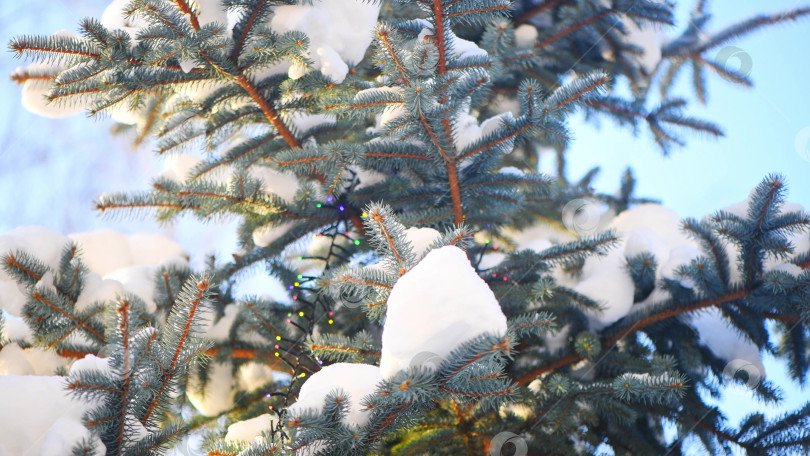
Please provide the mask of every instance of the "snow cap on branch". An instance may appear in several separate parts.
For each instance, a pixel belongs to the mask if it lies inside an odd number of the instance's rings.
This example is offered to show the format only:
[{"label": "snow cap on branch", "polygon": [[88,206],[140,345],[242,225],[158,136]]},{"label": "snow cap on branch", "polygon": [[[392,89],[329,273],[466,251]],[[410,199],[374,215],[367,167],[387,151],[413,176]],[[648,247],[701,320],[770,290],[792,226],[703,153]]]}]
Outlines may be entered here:
[{"label": "snow cap on branch", "polygon": [[506,319],[494,294],[474,270],[464,251],[454,246],[447,246],[430,251],[417,265],[398,280],[388,298],[386,320],[382,336],[381,373],[386,378],[391,378],[398,372],[411,366],[415,359],[428,355],[444,359],[461,344],[483,334],[504,335],[507,329]]},{"label": "snow cap on branch", "polygon": [[299,393],[298,401],[288,408],[290,415],[294,417],[302,414],[307,411],[315,411],[316,415],[322,410],[326,397],[332,392],[339,389],[343,390],[348,396],[348,412],[343,419],[344,424],[362,427],[369,421],[370,413],[363,413],[366,408],[361,403],[364,396],[374,393],[376,387],[382,380],[379,367],[365,364],[343,363],[337,363],[326,367],[316,373],[303,384]]},{"label": "snow cap on branch", "polygon": [[[311,5],[288,5],[276,7],[269,27],[280,34],[295,30],[305,33],[309,38],[309,57],[313,63],[313,67],[337,83],[343,82],[348,72],[348,66],[360,62],[372,40],[372,31],[377,21],[380,4],[375,2],[364,2],[360,0],[317,0]],[[297,79],[307,73],[307,69],[298,64],[293,64],[289,71],[290,78]]]}]

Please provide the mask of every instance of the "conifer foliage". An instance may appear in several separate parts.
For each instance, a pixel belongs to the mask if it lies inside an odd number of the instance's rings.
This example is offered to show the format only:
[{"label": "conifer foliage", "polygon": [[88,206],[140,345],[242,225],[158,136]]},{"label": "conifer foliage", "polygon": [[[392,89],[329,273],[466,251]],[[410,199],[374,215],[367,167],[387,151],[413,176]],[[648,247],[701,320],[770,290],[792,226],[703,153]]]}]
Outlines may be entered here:
[{"label": "conifer foliage", "polygon": [[[182,164],[156,177],[150,190],[102,196],[94,204],[102,214],[146,214],[166,223],[188,212],[202,220],[238,217],[240,248],[231,258],[211,258],[199,272],[165,254],[150,262],[126,264],[141,271],[141,288],[100,266],[120,253],[113,249],[99,253],[81,236],[33,249],[24,232],[0,236],[2,250],[0,361],[46,351],[73,364],[50,373],[65,376],[63,392],[89,406],[79,418],[85,433],[65,440],[62,454],[358,455],[367,454],[689,454],[699,448],[712,454],[807,454],[810,450],[810,404],[800,405],[772,421],[755,410],[736,427],[709,400],[736,384],[763,401],[780,402],[780,388],[765,377],[760,352],[784,358],[796,383],[807,382],[810,302],[810,214],[786,200],[786,184],[778,174],[765,177],[744,202],[703,218],[679,221],[670,210],[635,195],[629,169],[616,195],[597,194],[589,187],[595,171],[574,182],[565,174],[566,118],[575,110],[648,132],[664,154],[683,144],[688,132],[722,136],[719,125],[687,115],[688,97],[672,97],[674,78],[691,65],[696,99],[706,102],[708,69],[734,83],[751,84],[746,73],[725,67],[723,45],[766,25],[801,19],[810,8],[798,8],[708,32],[708,2],[699,1],[685,30],[674,34],[673,5],[655,0],[298,0],[115,0],[100,19],[82,20],[78,35],[22,36],[9,43],[12,51],[37,62],[14,73],[30,109],[52,117],[70,114],[78,107],[132,126],[134,141]],[[286,299],[243,296],[239,278],[261,268],[289,288]],[[555,153],[557,169],[539,169],[539,157]],[[10,331],[22,318],[26,331]]]}]

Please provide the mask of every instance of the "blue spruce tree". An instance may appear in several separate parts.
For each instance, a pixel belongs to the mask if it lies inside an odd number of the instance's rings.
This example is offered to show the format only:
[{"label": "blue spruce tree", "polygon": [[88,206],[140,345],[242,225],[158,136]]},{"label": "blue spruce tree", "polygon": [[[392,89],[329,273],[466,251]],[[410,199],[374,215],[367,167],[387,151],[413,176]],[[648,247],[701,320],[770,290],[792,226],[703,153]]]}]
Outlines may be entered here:
[{"label": "blue spruce tree", "polygon": [[[128,240],[127,260],[105,240],[23,230],[2,236],[0,297],[6,329],[0,332],[0,355],[19,360],[36,351],[59,359],[54,395],[82,407],[60,427],[61,454],[358,455],[565,455],[792,454],[810,453],[810,404],[786,404],[786,415],[772,420],[755,410],[736,427],[709,400],[736,384],[763,401],[780,402],[780,387],[764,378],[760,352],[783,358],[794,381],[804,386],[808,372],[810,296],[810,215],[788,201],[782,176],[767,175],[743,203],[704,217],[679,221],[672,212],[634,193],[635,179],[629,169],[613,196],[592,190],[595,170],[576,182],[566,175],[567,117],[576,110],[650,134],[664,155],[673,152],[690,132],[722,137],[719,125],[688,115],[688,99],[672,95],[675,78],[690,70],[696,100],[705,103],[709,73],[746,86],[752,82],[717,56],[733,40],[769,25],[804,19],[810,7],[755,18],[712,32],[706,1],[698,1],[688,25],[671,39],[674,5],[656,0],[115,0],[100,19],[83,19],[77,33],[17,37],[9,48],[35,63],[14,73],[30,110],[58,118],[82,110],[130,125],[136,142],[183,165],[154,178],[150,190],[101,196],[94,205],[102,214],[148,214],[167,224],[187,213],[203,220],[238,217],[240,250],[228,258],[212,257],[197,271],[157,240]],[[288,287],[285,299],[240,294],[240,277],[260,267]],[[114,271],[111,263],[138,269],[142,281]],[[555,155],[555,169],[540,169],[540,154]]]}]

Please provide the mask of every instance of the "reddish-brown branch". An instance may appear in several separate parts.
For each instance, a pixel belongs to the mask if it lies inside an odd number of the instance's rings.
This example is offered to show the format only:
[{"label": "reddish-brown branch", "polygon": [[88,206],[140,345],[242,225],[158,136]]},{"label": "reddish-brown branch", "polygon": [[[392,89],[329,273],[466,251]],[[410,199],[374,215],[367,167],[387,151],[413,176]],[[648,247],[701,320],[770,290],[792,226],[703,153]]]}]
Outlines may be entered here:
[{"label": "reddish-brown branch", "polygon": [[300,149],[301,145],[299,141],[282,121],[273,107],[259,92],[255,85],[243,74],[236,76],[236,81],[251,97],[258,105],[270,123],[275,127],[279,134],[287,143],[291,147]]},{"label": "reddish-brown branch", "polygon": [[249,33],[258,17],[259,13],[263,7],[267,0],[260,0],[259,4],[255,7],[251,13],[245,26],[239,38],[236,42],[233,49],[232,56],[232,60],[236,63]]},{"label": "reddish-brown branch", "polygon": [[112,204],[106,204],[96,203],[95,208],[100,211],[103,212],[108,209],[145,208],[167,208],[180,210],[185,209],[190,209],[195,210],[200,208],[197,206],[190,206],[186,207],[178,204],[164,203],[134,203]]},{"label": "reddish-brown branch", "polygon": [[[405,103],[402,101],[382,101],[378,102],[373,102],[360,104],[344,105],[345,107],[350,108],[361,108],[373,106],[386,105],[402,105]],[[337,109],[343,105],[329,105],[324,107],[324,110],[330,110]]]},{"label": "reddish-brown branch", "polygon": [[86,384],[82,383],[78,380],[74,380],[67,385],[67,389],[72,390],[78,390],[82,389],[102,391],[106,391],[118,393],[122,391],[116,388],[99,385]]},{"label": "reddish-brown branch", "polygon": [[128,402],[128,395],[130,384],[130,356],[129,333],[129,304],[125,299],[121,299],[120,305],[116,310],[121,316],[121,322],[119,326],[121,333],[123,349],[123,387],[121,402],[125,408],[120,415],[120,421],[118,427],[118,434],[117,439],[119,448],[123,448],[124,431],[126,428],[125,424],[126,410],[126,406]]},{"label": "reddish-brown branch", "polygon": [[[380,212],[375,210],[371,215],[371,219],[377,223],[379,227],[380,233],[385,239],[388,244],[389,248],[396,258],[397,264],[402,265],[402,259],[395,245],[391,236],[388,232],[386,227],[383,221],[385,217],[384,215],[380,214]],[[404,274],[404,270],[401,269],[400,275]]]},{"label": "reddish-brown branch", "polygon": [[394,61],[399,71],[403,81],[406,85],[410,85],[410,84],[403,66],[399,58],[391,44],[388,38],[388,32],[379,32],[378,35],[383,43],[386,49],[389,53]]},{"label": "reddish-brown branch", "polygon": [[60,94],[54,95],[50,95],[50,102],[57,99],[70,96],[84,95],[84,94],[101,92],[103,89],[96,88],[87,89],[75,92]]},{"label": "reddish-brown branch", "polygon": [[25,43],[12,43],[12,49],[20,54],[26,51],[34,51],[47,52],[59,54],[74,55],[96,59],[100,58],[100,54],[94,53],[89,53],[80,51],[65,49],[49,48],[25,45]]},{"label": "reddish-brown branch", "polygon": [[606,17],[615,11],[612,9],[607,9],[582,21],[572,25],[564,29],[539,43],[534,47],[537,49],[541,49],[563,37],[575,32]]},{"label": "reddish-brown branch", "polygon": [[496,146],[510,140],[520,134],[532,127],[532,123],[527,123],[527,124],[511,133],[503,137],[497,139],[491,142],[466,153],[462,154],[458,159],[463,159],[473,155],[476,155],[488,149]]},{"label": "reddish-brown branch", "polygon": [[38,281],[41,279],[41,276],[27,268],[17,261],[15,255],[11,253],[6,259],[6,263],[10,265],[23,271],[27,275]]},{"label": "reddish-brown branch", "polygon": [[303,163],[309,163],[317,161],[327,160],[331,157],[324,156],[320,157],[309,157],[292,160],[286,161],[277,162],[275,166],[280,167],[296,164]]},{"label": "reddish-brown branch", "polygon": [[[716,298],[704,300],[696,302],[691,305],[668,310],[660,313],[651,315],[620,331],[615,335],[602,341],[602,348],[606,349],[616,344],[619,340],[636,331],[650,325],[675,316],[709,307],[715,306],[732,301],[745,298],[750,294],[750,290],[745,289]],[[570,354],[546,365],[540,366],[519,377],[516,381],[522,385],[526,385],[535,379],[540,375],[551,372],[562,367],[572,364],[585,358],[578,354]]]},{"label": "reddish-brown branch", "polygon": [[640,118],[645,117],[642,113],[637,112],[626,109],[613,105],[609,104],[596,100],[585,100],[584,103],[589,106],[600,108],[615,112],[629,116],[634,117]]},{"label": "reddish-brown branch", "polygon": [[446,161],[446,167],[448,175],[452,203],[453,207],[454,223],[458,225],[462,224],[464,220],[463,208],[455,159],[450,161]]},{"label": "reddish-brown branch", "polygon": [[209,286],[209,280],[205,279],[197,283],[197,294],[194,299],[190,302],[190,308],[186,319],[186,323],[181,334],[170,365],[167,371],[164,373],[161,385],[149,406],[141,421],[142,424],[146,424],[162,398],[170,382],[175,374],[180,355],[188,339],[196,313],[204,295]]},{"label": "reddish-brown branch", "polygon": [[434,39],[438,50],[438,70],[439,74],[445,73],[447,69],[446,64],[446,46],[444,34],[444,16],[441,3],[441,0],[433,0],[433,12],[435,23],[435,35]]},{"label": "reddish-brown branch", "polygon": [[151,109],[150,114],[141,132],[135,140],[133,146],[137,147],[145,140],[148,133],[152,126],[153,126],[159,112],[161,106],[161,102],[156,102],[153,108]]},{"label": "reddish-brown branch", "polygon": [[381,283],[363,280],[345,276],[341,276],[340,279],[342,281],[351,282],[366,285],[384,288],[390,289],[393,287]]},{"label": "reddish-brown branch", "polygon": [[69,314],[48,300],[38,292],[36,292],[31,295],[31,297],[42,303],[61,314],[76,324],[76,326],[80,326],[97,337],[102,342],[106,343],[106,339],[103,334],[100,333],[93,328],[88,325],[85,321],[80,320]]},{"label": "reddish-brown branch", "polygon": [[18,84],[23,84],[29,80],[42,80],[46,81],[50,80],[54,80],[56,76],[54,75],[41,75],[35,76],[30,74],[26,72],[16,73],[11,75],[11,80]]},{"label": "reddish-brown branch", "polygon": [[365,356],[369,356],[380,357],[380,353],[375,352],[366,350],[355,349],[346,347],[311,344],[310,347],[313,350],[329,350],[338,351],[357,354]]},{"label": "reddish-brown branch", "polygon": [[485,12],[503,10],[511,8],[511,5],[499,5],[497,6],[489,7],[466,11],[447,14],[446,17],[460,16],[469,14]]},{"label": "reddish-brown branch", "polygon": [[194,30],[199,30],[200,26],[199,21],[197,16],[190,7],[186,0],[175,0],[176,5],[177,5],[180,12],[184,14],[188,14],[190,18],[190,22]]},{"label": "reddish-brown branch", "polygon": [[423,160],[432,160],[428,157],[423,155],[414,154],[396,153],[375,152],[371,152],[366,154],[366,156],[376,157],[395,158],[409,158]]},{"label": "reddish-brown branch", "polygon": [[558,109],[579,98],[588,92],[604,84],[608,81],[608,76],[603,76],[605,77],[600,78],[590,85],[584,88],[571,96],[560,102],[552,109]]},{"label": "reddish-brown branch", "polygon": [[[147,4],[143,8],[146,10],[150,11],[157,17],[179,37],[184,37],[185,35],[184,33],[172,24],[170,20],[159,12],[157,9],[152,6]],[[182,0],[178,0],[176,1],[180,7],[179,2],[181,1],[184,3],[186,2]],[[199,28],[197,27],[195,30]]]},{"label": "reddish-brown branch", "polygon": [[245,305],[254,315],[262,324],[265,327],[276,336],[281,336],[281,332],[276,328],[257,311],[253,305],[249,302],[245,302]]}]

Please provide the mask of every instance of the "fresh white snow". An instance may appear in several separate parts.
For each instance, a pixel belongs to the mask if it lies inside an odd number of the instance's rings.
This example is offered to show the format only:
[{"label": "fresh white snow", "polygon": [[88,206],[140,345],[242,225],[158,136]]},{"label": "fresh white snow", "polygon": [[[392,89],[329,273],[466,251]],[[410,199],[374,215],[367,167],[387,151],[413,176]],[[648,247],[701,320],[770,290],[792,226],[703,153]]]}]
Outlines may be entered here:
[{"label": "fresh white snow", "polygon": [[[309,57],[313,63],[313,67],[337,83],[343,82],[348,72],[349,66],[361,61],[373,37],[373,29],[376,25],[380,4],[358,0],[314,0],[313,5],[291,5],[279,6],[274,9],[274,14],[269,23],[270,28],[280,34],[295,30],[305,33],[309,38]],[[296,79],[304,75],[307,71],[299,65],[293,63],[288,72],[289,77]]]},{"label": "fresh white snow", "polygon": [[383,331],[380,369],[384,378],[392,378],[398,371],[408,368],[413,361],[427,356],[445,360],[450,352],[461,344],[483,334],[503,336],[507,328],[506,319],[495,296],[484,281],[477,275],[463,250],[452,245],[430,251],[416,266],[401,277],[394,286],[388,299],[385,325]]},{"label": "fresh white snow", "polygon": [[366,408],[361,404],[362,398],[375,392],[376,386],[383,380],[379,367],[365,364],[345,363],[336,363],[322,369],[314,374],[302,385],[297,402],[287,409],[291,417],[297,417],[307,411],[318,413],[322,410],[326,396],[336,390],[340,389],[347,395],[348,411],[343,420],[343,424],[361,427],[367,424],[370,415],[364,412]]},{"label": "fresh white snow", "polygon": [[65,377],[55,376],[0,375],[0,400],[4,411],[15,411],[19,413],[0,413],[0,455],[63,455],[75,444],[85,438],[96,441],[98,450],[94,455],[104,455],[105,446],[82,425],[82,415],[99,404],[92,401],[75,400],[67,394]]},{"label": "fresh white snow", "polygon": [[272,425],[277,419],[269,414],[262,414],[250,419],[236,422],[228,426],[227,432],[224,440],[231,442],[256,442],[262,432],[270,431]]}]

